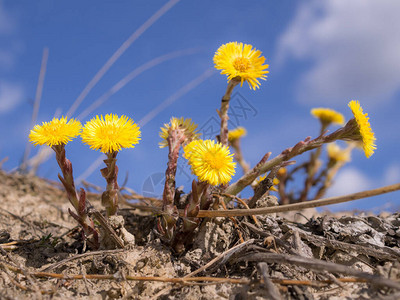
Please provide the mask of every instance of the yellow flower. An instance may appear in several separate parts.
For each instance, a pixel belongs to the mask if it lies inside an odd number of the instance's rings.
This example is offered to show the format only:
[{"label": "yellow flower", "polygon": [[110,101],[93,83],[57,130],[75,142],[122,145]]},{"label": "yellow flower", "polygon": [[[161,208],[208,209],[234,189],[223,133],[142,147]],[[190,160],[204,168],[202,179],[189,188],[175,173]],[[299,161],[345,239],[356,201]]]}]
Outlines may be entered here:
[{"label": "yellow flower", "polygon": [[337,162],[346,162],[350,161],[350,151],[341,148],[335,143],[331,143],[327,145],[328,158],[329,156],[330,160]]},{"label": "yellow flower", "polygon": [[341,125],[343,125],[345,121],[344,116],[340,113],[339,113],[332,109],[326,108],[315,108],[311,110],[311,113],[314,117],[319,118],[322,123],[326,124],[335,123]]},{"label": "yellow flower", "polygon": [[258,79],[266,80],[266,74],[270,72],[266,70],[270,65],[263,65],[265,61],[265,57],[261,56],[261,51],[252,48],[252,45],[235,42],[230,42],[219,47],[215,54],[213,59],[216,69],[221,70],[221,74],[226,74],[228,77],[228,82],[236,77],[240,77],[242,87],[244,81],[248,82],[250,89],[254,90],[259,87],[260,83]]},{"label": "yellow flower", "polygon": [[231,142],[240,138],[246,135],[247,133],[246,129],[243,127],[240,126],[236,128],[235,129],[228,132],[228,140]]},{"label": "yellow flower", "polygon": [[61,119],[55,118],[49,122],[43,122],[42,125],[35,125],[31,131],[29,137],[29,141],[33,143],[36,146],[45,144],[51,147],[55,145],[67,144],[67,143],[80,134],[82,127],[81,123],[75,119],[71,119],[67,122],[67,117],[61,117]]},{"label": "yellow flower", "polygon": [[376,148],[376,144],[375,143],[376,139],[372,130],[369,122],[369,118],[367,113],[363,114],[363,110],[358,101],[352,100],[348,104],[351,109],[358,127],[359,139],[362,143],[363,150],[367,158],[371,156]]},{"label": "yellow flower", "polygon": [[200,181],[207,182],[210,184],[215,186],[221,184],[227,184],[235,173],[235,168],[236,164],[233,160],[232,154],[230,154],[228,147],[222,145],[211,140],[195,140],[184,147],[184,154],[192,168],[193,173],[197,176]]},{"label": "yellow flower", "polygon": [[200,135],[200,134],[196,132],[197,124],[196,124],[189,119],[184,119],[182,116],[180,119],[173,117],[172,117],[169,124],[164,124],[164,127],[161,128],[160,136],[163,140],[159,143],[159,148],[163,148],[168,146],[168,142],[167,139],[169,135],[169,130],[182,130],[186,138],[185,143],[189,142],[194,139],[197,139]]},{"label": "yellow flower", "polygon": [[104,153],[111,153],[115,151],[119,151],[123,148],[132,148],[139,142],[141,133],[139,126],[126,116],[123,115],[119,117],[113,114],[107,114],[103,119],[103,116],[97,116],[85,124],[81,135],[83,143],[89,145],[91,149],[99,150]]},{"label": "yellow flower", "polygon": [[194,149],[198,144],[198,143],[203,140],[194,140],[192,141],[183,147],[184,152],[183,155],[187,160],[189,160],[192,153]]}]

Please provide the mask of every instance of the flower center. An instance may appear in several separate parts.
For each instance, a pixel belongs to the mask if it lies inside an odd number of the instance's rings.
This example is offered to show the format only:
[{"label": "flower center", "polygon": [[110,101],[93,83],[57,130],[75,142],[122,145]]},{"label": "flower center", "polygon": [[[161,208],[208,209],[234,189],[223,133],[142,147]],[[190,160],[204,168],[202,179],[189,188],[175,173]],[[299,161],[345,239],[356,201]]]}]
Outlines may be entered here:
[{"label": "flower center", "polygon": [[233,65],[236,70],[240,72],[245,72],[249,69],[250,63],[249,59],[244,57],[239,57],[234,60]]},{"label": "flower center", "polygon": [[212,169],[217,170],[221,169],[224,165],[224,161],[221,156],[216,153],[208,152],[206,154],[205,152],[204,160]]},{"label": "flower center", "polygon": [[105,139],[111,139],[116,136],[116,131],[114,127],[112,126],[107,126],[103,128],[101,128],[100,132],[99,137]]}]

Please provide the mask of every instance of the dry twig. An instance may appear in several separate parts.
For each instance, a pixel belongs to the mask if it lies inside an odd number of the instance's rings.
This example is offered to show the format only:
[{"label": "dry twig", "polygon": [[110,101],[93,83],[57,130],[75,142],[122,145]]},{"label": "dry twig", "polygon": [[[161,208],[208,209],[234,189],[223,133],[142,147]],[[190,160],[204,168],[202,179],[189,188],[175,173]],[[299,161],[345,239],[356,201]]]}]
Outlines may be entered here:
[{"label": "dry twig", "polygon": [[274,213],[281,212],[294,211],[301,210],[307,208],[311,208],[340,203],[351,201],[383,194],[399,190],[400,188],[400,183],[396,184],[390,185],[383,187],[350,194],[343,196],[332,197],[323,199],[315,200],[304,202],[285,205],[270,207],[250,209],[237,209],[216,211],[200,210],[196,217],[206,217],[210,218],[221,217],[247,216],[254,215],[261,215]]},{"label": "dry twig", "polygon": [[242,249],[250,244],[254,243],[254,239],[250,239],[250,240],[244,242],[233,247],[222,253],[213,259],[208,263],[202,267],[185,276],[184,278],[187,278],[192,277],[197,274],[205,270],[211,266],[216,262],[221,259],[223,260],[219,263],[221,264],[227,261],[233,254]]}]

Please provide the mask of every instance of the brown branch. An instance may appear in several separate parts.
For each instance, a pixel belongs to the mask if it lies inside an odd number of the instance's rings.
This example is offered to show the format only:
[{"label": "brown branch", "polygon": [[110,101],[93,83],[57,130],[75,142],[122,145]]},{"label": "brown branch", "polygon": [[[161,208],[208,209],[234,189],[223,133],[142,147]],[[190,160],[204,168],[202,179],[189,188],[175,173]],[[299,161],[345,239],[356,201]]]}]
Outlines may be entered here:
[{"label": "brown branch", "polygon": [[[203,282],[207,282],[210,284],[220,284],[222,283],[239,284],[247,285],[252,283],[249,279],[241,278],[230,278],[208,277],[190,277],[176,278],[162,277],[140,276],[133,276],[127,275],[123,278],[128,281],[153,281],[169,283],[192,284],[203,284]],[[69,275],[47,272],[33,272],[29,274],[34,277],[63,279],[70,280],[82,280],[86,279],[93,280],[122,280],[115,275],[93,274],[76,274]],[[283,279],[271,279],[272,283],[283,285],[297,285],[314,286],[318,287],[322,284],[335,284],[334,280],[322,280],[318,281]],[[344,278],[336,278],[335,280],[344,283],[368,283],[368,279],[353,277],[346,277]],[[0,265],[3,269],[7,269],[19,274],[22,274],[22,270],[18,268],[2,263]],[[54,291],[48,292],[41,291],[41,293],[54,293]],[[25,286],[20,289],[28,290]]]},{"label": "brown branch", "polygon": [[222,253],[213,259],[205,265],[185,276],[184,278],[189,278],[205,270],[221,259],[223,259],[222,262],[224,262],[230,258],[234,253],[240,250],[246,246],[253,243],[255,239],[251,239],[249,240],[244,242],[233,247]]},{"label": "brown branch", "polygon": [[77,259],[79,259],[90,256],[94,256],[99,255],[120,253],[126,251],[125,249],[115,249],[113,250],[107,250],[93,251],[81,254],[76,255],[55,263],[49,266],[42,270],[44,272],[48,272],[65,264]]},{"label": "brown branch", "polygon": [[227,217],[240,216],[261,215],[282,212],[302,210],[303,209],[323,206],[352,201],[364,198],[383,194],[399,190],[400,188],[400,183],[396,184],[390,185],[375,189],[368,190],[343,196],[332,197],[323,199],[315,200],[299,203],[270,207],[250,209],[217,210],[217,211],[200,210],[197,217]]}]

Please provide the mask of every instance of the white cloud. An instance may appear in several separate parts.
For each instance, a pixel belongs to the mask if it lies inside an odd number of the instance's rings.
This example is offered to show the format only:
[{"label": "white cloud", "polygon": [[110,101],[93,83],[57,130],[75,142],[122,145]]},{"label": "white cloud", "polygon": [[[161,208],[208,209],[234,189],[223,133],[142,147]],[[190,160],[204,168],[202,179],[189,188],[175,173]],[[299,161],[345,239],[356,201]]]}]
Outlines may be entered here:
[{"label": "white cloud", "polygon": [[[341,196],[388,185],[398,183],[400,182],[400,165],[394,163],[385,169],[382,176],[377,180],[369,177],[356,168],[352,167],[342,168],[334,179],[333,185],[328,189],[326,197]],[[363,209],[364,203],[359,204],[356,202],[347,202],[339,204],[328,206],[325,208],[332,211],[342,211],[354,209]],[[371,211],[379,212],[385,210],[391,210],[396,204],[396,202],[389,202],[385,203],[376,203],[377,206],[369,209]]]},{"label": "white cloud", "polygon": [[8,113],[15,109],[21,102],[23,100],[24,94],[22,87],[20,85],[13,83],[1,81],[0,84],[0,114]]},{"label": "white cloud", "polygon": [[397,164],[391,164],[386,170],[383,176],[383,181],[386,185],[398,183],[400,182],[400,166]]},{"label": "white cloud", "polygon": [[352,167],[348,167],[341,170],[337,175],[334,180],[333,184],[328,191],[327,194],[328,197],[335,196],[339,196],[354,193],[373,188],[372,185],[373,182],[365,175],[357,169]]},{"label": "white cloud", "polygon": [[304,74],[297,84],[296,93],[299,100],[304,103],[311,104],[328,104],[334,106],[342,105],[352,99],[358,99],[364,102],[373,103],[375,99],[380,103],[391,100],[392,96],[400,90],[400,20],[398,16],[400,9],[400,1],[394,0],[367,1],[363,0],[342,1],[329,0],[312,0],[301,4],[293,21],[278,41],[277,58],[281,63],[286,62],[291,58],[311,63],[312,67]]}]

